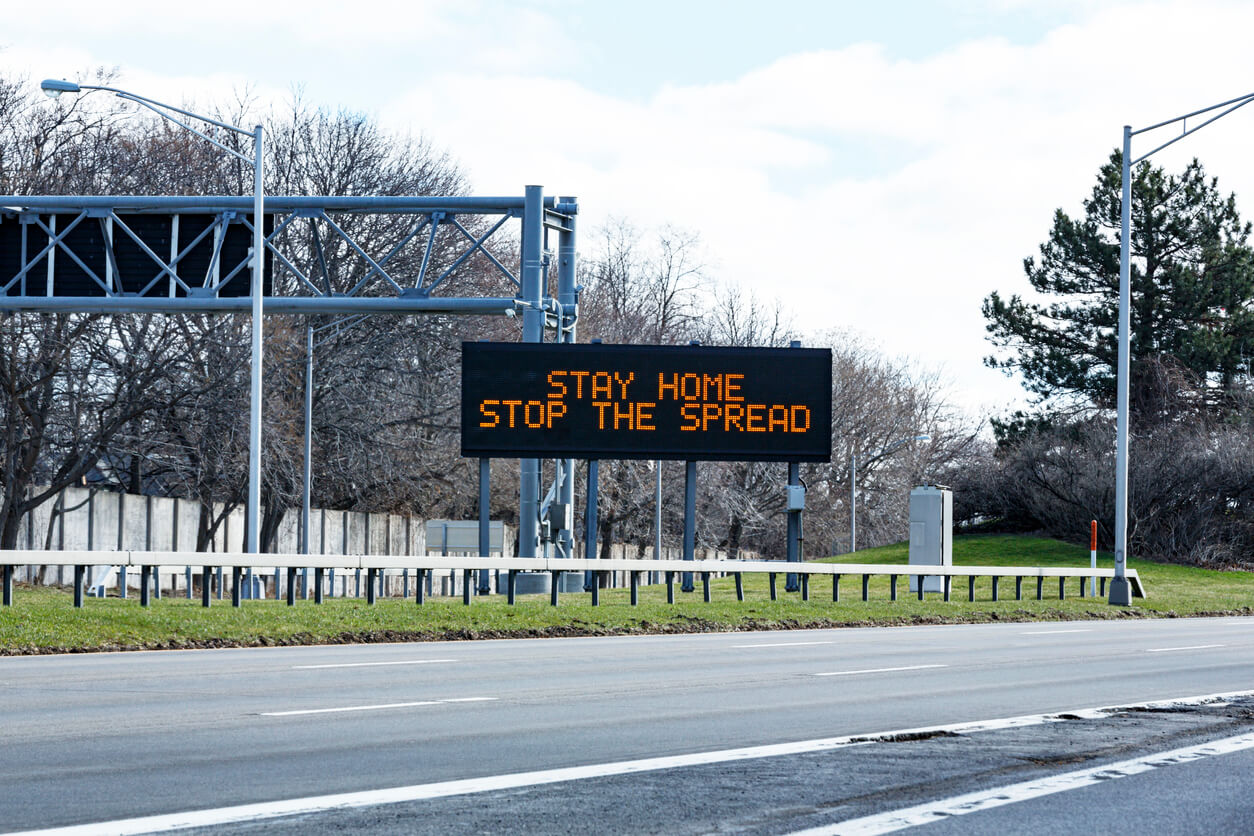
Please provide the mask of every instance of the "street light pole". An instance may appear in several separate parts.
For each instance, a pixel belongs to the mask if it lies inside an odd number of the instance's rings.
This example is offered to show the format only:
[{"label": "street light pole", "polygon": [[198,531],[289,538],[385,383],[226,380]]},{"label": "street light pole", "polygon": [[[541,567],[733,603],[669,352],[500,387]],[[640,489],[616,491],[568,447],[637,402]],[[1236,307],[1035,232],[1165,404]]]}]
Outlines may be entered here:
[{"label": "street light pole", "polygon": [[[851,479],[850,496],[850,553],[856,552],[856,466],[857,454],[853,453],[851,457],[850,468]],[[914,441],[925,441],[930,440],[930,435],[922,434],[908,438],[902,439],[873,452],[868,454],[867,465],[894,452],[904,445]]]},{"label": "street light pole", "polygon": [[262,363],[264,259],[263,134],[263,128],[259,123],[254,130],[254,200],[252,274],[252,326],[249,443],[249,487],[247,521],[247,552],[253,554],[260,553],[260,519],[259,515],[261,482],[260,472],[262,417]]},{"label": "street light pole", "polygon": [[[1126,577],[1127,539],[1127,502],[1130,359],[1130,258],[1131,168],[1156,153],[1254,100],[1254,92],[1139,129],[1123,126],[1122,169],[1119,312],[1118,325],[1116,454],[1115,574],[1110,586],[1109,601],[1110,605],[1131,606],[1131,589]],[[1132,136],[1177,123],[1181,123],[1181,133],[1134,160],[1130,157]],[[1221,110],[1192,128],[1187,128],[1187,119]]]},{"label": "street light pole", "polygon": [[[106,86],[80,84],[63,80],[48,79],[41,82],[41,89],[53,99],[64,93],[79,93],[85,90],[98,90],[113,93],[118,97],[145,107],[165,119],[182,127],[253,167],[254,183],[254,200],[251,303],[252,318],[249,435],[249,479],[246,525],[246,550],[254,555],[260,551],[260,519],[259,515],[261,480],[260,476],[263,348],[262,343],[263,316],[264,262],[263,127],[258,125],[251,131],[126,91]],[[171,114],[179,114],[237,134],[250,137],[253,141],[253,157],[249,158]]]}]

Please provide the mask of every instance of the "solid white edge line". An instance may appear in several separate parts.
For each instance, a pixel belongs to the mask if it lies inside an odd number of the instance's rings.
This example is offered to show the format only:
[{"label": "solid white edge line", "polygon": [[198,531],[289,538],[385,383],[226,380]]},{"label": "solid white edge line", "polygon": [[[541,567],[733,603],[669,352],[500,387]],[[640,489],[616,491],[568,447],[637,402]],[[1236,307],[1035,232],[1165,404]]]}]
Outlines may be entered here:
[{"label": "solid white edge line", "polygon": [[1254,748],[1254,733],[1241,735],[1095,767],[965,794],[897,810],[871,815],[795,832],[790,836],[876,836],[976,812],[1143,773],[1161,767]]},{"label": "solid white edge line", "polygon": [[945,664],[925,664],[919,665],[870,669],[815,673],[814,676],[826,677],[833,676],[841,676],[865,674],[907,671],[949,667]]},{"label": "solid white edge line", "polygon": [[431,659],[427,660],[386,661],[376,662],[340,663],[331,664],[292,665],[292,670],[303,670],[386,666],[415,665],[441,663],[449,663],[459,661],[454,659]]},{"label": "solid white edge line", "polygon": [[1191,650],[1207,649],[1224,647],[1227,645],[1221,644],[1208,644],[1204,645],[1160,648],[1147,649],[1145,652],[1165,652]]},{"label": "solid white edge line", "polygon": [[104,832],[121,836],[220,825],[332,810],[340,810],[556,783],[560,782],[785,755],[809,753],[871,743],[895,737],[932,732],[966,734],[1058,722],[1068,718],[1099,718],[1105,714],[1134,707],[1147,708],[1211,704],[1238,697],[1254,696],[1254,690],[1230,692],[1068,711],[864,734],[665,757],[660,757],[423,784],[381,790],[334,794],[93,823],[11,833],[7,836],[92,836]]},{"label": "solid white edge line", "polygon": [[391,709],[442,704],[487,701],[492,701],[496,699],[491,697],[469,697],[438,700],[431,700],[396,703],[316,709],[293,710],[274,712],[261,712],[259,716],[278,717],[336,713]]}]

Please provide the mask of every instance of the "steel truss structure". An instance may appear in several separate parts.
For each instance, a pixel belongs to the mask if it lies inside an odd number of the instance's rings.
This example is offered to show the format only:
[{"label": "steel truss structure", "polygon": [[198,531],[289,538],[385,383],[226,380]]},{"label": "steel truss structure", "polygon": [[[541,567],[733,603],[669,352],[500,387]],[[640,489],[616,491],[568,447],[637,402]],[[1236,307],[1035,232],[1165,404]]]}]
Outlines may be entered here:
[{"label": "steel truss structure", "polygon": [[[524,341],[543,342],[550,327],[556,341],[574,342],[578,292],[575,283],[575,219],[579,208],[574,197],[545,197],[541,186],[527,186],[523,197],[266,196],[263,224],[267,282],[262,302],[264,313],[294,315],[437,314],[522,315]],[[243,277],[251,262],[251,246],[233,245],[243,235],[251,239],[255,222],[252,197],[214,196],[19,196],[0,196],[0,312],[127,313],[243,313],[253,310]],[[535,557],[540,537],[540,461],[523,459],[520,486],[520,557]],[[478,254],[516,290],[513,296],[444,296],[452,277]],[[345,229],[345,215],[403,216],[404,232],[379,253]],[[573,461],[559,461],[547,502],[573,503]],[[305,225],[314,244],[311,268],[284,243]],[[329,266],[332,247],[354,261],[351,280]],[[550,288],[551,234],[557,238],[557,289]],[[560,550],[571,556],[572,532],[563,529],[554,537]],[[517,268],[500,255],[502,245],[522,247]],[[57,284],[58,271],[75,279]]]}]

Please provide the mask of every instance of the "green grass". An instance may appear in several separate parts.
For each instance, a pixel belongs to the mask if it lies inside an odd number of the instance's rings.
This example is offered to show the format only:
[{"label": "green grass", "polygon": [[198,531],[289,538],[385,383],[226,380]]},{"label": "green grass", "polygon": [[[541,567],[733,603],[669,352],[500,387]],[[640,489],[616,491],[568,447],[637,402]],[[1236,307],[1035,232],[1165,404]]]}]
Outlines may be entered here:
[{"label": "green grass", "polygon": [[[135,599],[87,599],[84,609],[74,610],[71,595],[64,590],[18,586],[13,607],[0,608],[0,654],[98,650],[588,635],[843,626],[1177,616],[1223,613],[1254,615],[1254,573],[1216,571],[1132,560],[1149,595],[1130,609],[1112,608],[1101,599],[1078,598],[1078,581],[1069,581],[1066,600],[1057,600],[1058,582],[1046,580],[1044,601],[1035,601],[1035,583],[1024,582],[1024,600],[1015,602],[1013,579],[1001,581],[999,601],[991,601],[991,579],[978,578],[975,602],[968,602],[966,581],[956,579],[950,603],[933,594],[921,603],[908,594],[905,578],[899,579],[899,601],[890,601],[887,577],[872,578],[869,602],[861,602],[861,578],[852,574],[841,581],[841,603],[832,603],[830,580],[815,577],[809,602],[783,592],[783,575],[779,576],[779,600],[770,601],[766,576],[745,575],[746,602],[736,602],[732,577],[711,581],[713,602],[703,603],[699,576],[694,594],[676,592],[677,604],[667,605],[664,586],[641,587],[640,607],[629,607],[627,590],[601,590],[601,606],[591,607],[588,594],[563,594],[559,608],[549,607],[547,596],[520,596],[518,605],[509,608],[502,597],[476,599],[469,609],[457,599],[434,598],[419,606],[411,600],[384,599],[372,607],[359,599],[329,599],[321,605],[301,600],[294,608],[277,601],[247,601],[239,610],[215,599],[207,611],[195,600],[166,597],[144,610]],[[1043,539],[1003,536],[956,537],[953,562],[964,565],[1089,566],[1089,552],[1081,547]],[[853,562],[845,555],[830,562],[907,563],[906,543],[861,551]],[[1098,565],[1111,566],[1110,555],[1101,554]]]}]

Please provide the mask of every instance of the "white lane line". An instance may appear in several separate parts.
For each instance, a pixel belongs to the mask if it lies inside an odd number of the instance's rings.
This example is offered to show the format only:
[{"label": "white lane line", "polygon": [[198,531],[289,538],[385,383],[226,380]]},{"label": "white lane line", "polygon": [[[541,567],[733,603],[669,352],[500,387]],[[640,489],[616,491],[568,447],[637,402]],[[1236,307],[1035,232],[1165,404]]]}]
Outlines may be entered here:
[{"label": "white lane line", "polygon": [[866,674],[917,670],[949,667],[944,664],[925,664],[910,666],[881,668],[831,672],[825,672],[813,674],[815,676],[844,676]]},{"label": "white lane line", "polygon": [[262,712],[259,716],[278,717],[364,711],[392,709],[453,703],[492,701],[497,698],[485,697],[471,697],[437,700],[431,700],[386,704],[369,705],[273,712]]},{"label": "white lane line", "polygon": [[833,644],[833,641],[804,641],[800,642],[765,643],[757,644],[748,644],[732,645],[731,648],[760,648],[783,647]]},{"label": "white lane line", "polygon": [[1049,635],[1069,633],[1078,633],[1091,632],[1091,629],[1065,629],[1061,630],[1033,631],[1027,631],[1020,633],[1023,635]]},{"label": "white lane line", "polygon": [[979,791],[898,810],[868,816],[796,832],[790,836],[866,836],[889,833],[954,817],[1143,773],[1162,767],[1254,748],[1254,734],[1247,734],[1184,748],[987,790]]},{"label": "white lane line", "polygon": [[1207,644],[1203,645],[1187,646],[1148,649],[1144,652],[1165,652],[1206,649],[1224,647],[1224,644]]},{"label": "white lane line", "polygon": [[428,659],[424,660],[414,660],[348,663],[304,665],[294,665],[291,669],[298,670],[326,669],[335,668],[348,668],[382,666],[415,665],[442,663],[450,663],[458,661],[454,659]]},{"label": "white lane line", "polygon": [[1254,696],[1254,691],[1236,691],[1158,701],[1073,710],[1055,714],[1038,714],[945,725],[645,759],[537,771],[407,786],[389,789],[336,794],[159,815],[13,833],[5,836],[92,836],[104,832],[121,836],[228,824],[333,810],[339,810],[431,799],[585,779],[734,761],[831,750],[924,733],[968,734],[1060,722],[1073,718],[1097,718],[1129,708],[1164,707],[1212,704],[1239,697]]}]

